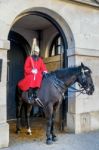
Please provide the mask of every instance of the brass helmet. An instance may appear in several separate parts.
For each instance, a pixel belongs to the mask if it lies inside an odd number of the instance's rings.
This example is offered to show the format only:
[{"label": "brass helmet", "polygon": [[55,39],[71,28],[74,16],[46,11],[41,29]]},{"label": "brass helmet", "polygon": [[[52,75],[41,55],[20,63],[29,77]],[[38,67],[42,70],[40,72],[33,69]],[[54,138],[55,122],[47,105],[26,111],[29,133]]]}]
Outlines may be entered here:
[{"label": "brass helmet", "polygon": [[37,46],[35,46],[34,51],[39,53],[40,51],[39,47]]},{"label": "brass helmet", "polygon": [[37,44],[37,40],[38,39],[34,38],[32,43],[31,50],[31,55],[35,53],[33,52],[38,52],[39,54],[40,50]]}]

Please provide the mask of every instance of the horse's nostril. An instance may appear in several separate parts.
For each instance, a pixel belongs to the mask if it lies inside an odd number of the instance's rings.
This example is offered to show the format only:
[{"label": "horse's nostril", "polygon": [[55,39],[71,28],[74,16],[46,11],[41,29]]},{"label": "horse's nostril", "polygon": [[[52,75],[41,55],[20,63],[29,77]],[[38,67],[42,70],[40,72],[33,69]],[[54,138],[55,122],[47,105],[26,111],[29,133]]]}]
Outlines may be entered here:
[{"label": "horse's nostril", "polygon": [[95,89],[94,86],[91,86],[91,93],[92,95]]}]

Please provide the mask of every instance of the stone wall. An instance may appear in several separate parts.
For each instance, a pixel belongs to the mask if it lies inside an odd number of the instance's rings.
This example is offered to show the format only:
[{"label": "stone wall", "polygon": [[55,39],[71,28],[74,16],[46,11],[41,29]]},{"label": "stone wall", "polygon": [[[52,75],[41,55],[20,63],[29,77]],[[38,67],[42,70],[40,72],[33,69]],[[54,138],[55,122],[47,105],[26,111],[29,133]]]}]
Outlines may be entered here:
[{"label": "stone wall", "polygon": [[[55,0],[56,1],[50,0],[40,0],[38,4],[38,0],[20,0],[22,1],[12,0],[1,0],[0,3],[0,40],[1,38],[0,45],[0,57],[3,61],[2,72],[0,86],[0,90],[2,94],[0,96],[0,134],[4,136],[0,136],[0,147],[3,147],[8,146],[9,140],[9,128],[7,123],[6,114],[6,90],[7,78],[6,80],[7,71],[6,73],[7,67],[7,50],[10,47],[7,40],[8,39],[8,35],[12,27],[15,23],[16,22],[27,13],[31,11],[36,11],[44,13],[50,16],[59,24],[62,29],[67,40],[68,46],[68,52],[67,50],[68,58],[68,66],[78,65],[81,61],[83,62],[91,68],[93,72],[93,77],[95,85],[95,92],[92,97],[91,95],[90,97],[82,95],[78,98],[75,94],[72,99],[69,99],[68,104],[68,120],[67,118],[68,128],[72,131],[78,133],[80,132],[93,130],[99,128],[99,116],[98,118],[99,110],[98,96],[99,86],[98,76],[99,74],[98,70],[99,64],[99,43],[98,45],[99,39],[99,10],[95,7],[90,7],[87,5],[81,5],[77,3],[72,3],[71,1],[65,0],[67,1]],[[28,36],[29,42],[30,40]]]},{"label": "stone wall", "polygon": [[0,89],[0,148],[3,147],[7,147],[9,143],[9,125],[7,123],[7,109],[6,105],[7,107],[6,96],[6,92],[7,88],[6,90],[7,78],[7,49],[11,48],[10,47],[9,43],[8,41],[0,40],[0,60],[2,60],[0,73],[1,73]]}]

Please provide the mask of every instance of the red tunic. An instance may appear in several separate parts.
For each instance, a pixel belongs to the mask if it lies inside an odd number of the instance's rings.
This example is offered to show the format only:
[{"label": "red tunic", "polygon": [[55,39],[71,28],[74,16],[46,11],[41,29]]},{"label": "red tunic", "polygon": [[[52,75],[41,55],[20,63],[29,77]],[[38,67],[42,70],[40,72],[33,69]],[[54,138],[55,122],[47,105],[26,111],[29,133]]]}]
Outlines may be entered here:
[{"label": "red tunic", "polygon": [[[25,74],[24,80],[23,78],[20,82],[19,80],[18,87],[23,91],[25,91],[29,89],[30,88],[34,88],[38,87],[39,88],[41,84],[42,78],[42,73],[45,71],[47,71],[45,64],[44,64],[42,59],[40,58],[37,59],[39,60],[34,60],[32,57],[28,56],[25,63],[24,68],[25,73],[24,76]],[[33,70],[31,69],[36,69],[37,71],[37,73],[35,74],[31,72]]]}]

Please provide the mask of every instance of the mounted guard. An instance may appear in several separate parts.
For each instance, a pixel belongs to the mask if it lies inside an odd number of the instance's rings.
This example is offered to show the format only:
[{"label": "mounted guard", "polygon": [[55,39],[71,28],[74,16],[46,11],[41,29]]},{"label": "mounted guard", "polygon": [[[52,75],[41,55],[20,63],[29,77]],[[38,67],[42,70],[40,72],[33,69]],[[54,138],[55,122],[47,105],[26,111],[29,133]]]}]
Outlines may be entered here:
[{"label": "mounted guard", "polygon": [[27,98],[25,97],[27,97],[28,100],[32,100],[34,97],[35,99],[37,94],[36,93],[38,88],[40,88],[43,75],[47,73],[48,72],[46,67],[42,59],[39,55],[40,51],[39,47],[37,46],[37,42],[35,38],[33,40],[30,56],[28,56],[25,62],[24,69],[24,80],[23,78],[20,82],[19,80],[18,86],[23,92],[23,97]]},{"label": "mounted guard", "polygon": [[[77,82],[80,86],[80,88],[81,90],[78,91],[84,91],[80,93],[85,94],[92,95],[95,89],[91,75],[92,72],[91,69],[86,66],[82,63],[81,64],[81,65],[77,67],[65,68],[54,71],[49,73],[46,78],[43,78],[42,83],[38,91],[37,96],[41,103],[43,104],[43,108],[45,116],[47,120],[46,137],[47,135],[46,143],[49,144],[53,144],[51,143],[57,141],[57,137],[55,133],[55,119],[56,109],[57,109],[59,104],[62,102],[63,98],[63,93],[65,93],[70,86]],[[17,114],[16,133],[19,133],[20,129],[20,125],[21,109],[22,104],[26,101],[25,100],[22,96],[22,94],[23,92],[19,93],[19,89],[18,88],[17,98],[18,96],[17,103]],[[36,104],[34,103],[31,104],[27,102],[27,125],[28,133],[31,134],[31,130],[30,125],[29,118],[32,107],[32,106]],[[29,63],[31,67],[30,72],[30,77],[33,78],[33,83],[35,80],[37,75],[36,73],[36,76],[32,75],[32,69],[35,67],[32,67],[31,63],[31,59],[29,59]],[[31,89],[31,86],[25,86],[26,87],[25,90],[29,90],[30,87]],[[30,83],[32,82],[25,80]],[[31,78],[26,77],[29,79]],[[42,72],[46,69],[43,70]],[[34,87],[33,85],[32,88]],[[26,73],[28,73],[27,71]],[[24,87],[24,85],[22,86]]]}]

